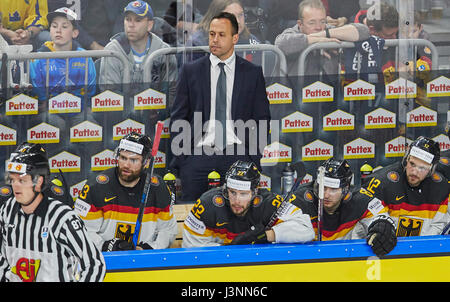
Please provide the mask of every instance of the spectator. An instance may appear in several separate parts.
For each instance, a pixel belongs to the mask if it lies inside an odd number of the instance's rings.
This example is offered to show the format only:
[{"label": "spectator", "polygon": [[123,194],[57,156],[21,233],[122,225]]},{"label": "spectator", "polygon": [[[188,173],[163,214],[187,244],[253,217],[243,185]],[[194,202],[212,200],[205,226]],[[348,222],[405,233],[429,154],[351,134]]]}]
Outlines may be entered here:
[{"label": "spectator", "polygon": [[439,143],[425,137],[420,136],[410,144],[402,160],[386,167],[372,174],[364,187],[361,192],[379,199],[389,207],[389,214],[396,224],[396,230],[397,237],[436,235],[441,234],[444,227],[450,220],[448,212],[448,199],[450,191],[447,178],[435,170],[440,158],[440,152]]},{"label": "spectator", "polygon": [[103,251],[110,251],[138,249],[159,249],[168,248],[175,238],[177,231],[177,225],[172,211],[170,195],[167,187],[162,178],[156,174],[151,180],[151,192],[148,196],[148,200],[145,208],[137,247],[133,246],[132,241],[136,221],[139,211],[147,173],[146,166],[150,160],[152,143],[148,136],[132,132],[122,138],[116,150],[117,166],[99,174],[91,176],[81,191],[75,203],[75,209],[82,218],[94,243]]},{"label": "spectator", "polygon": [[281,243],[307,242],[313,240],[314,234],[309,217],[292,204],[288,204],[285,213],[282,217],[277,217],[273,226],[266,227],[271,220],[272,214],[276,212],[282,201],[282,197],[263,189],[258,189],[260,174],[254,162],[236,161],[228,170],[223,188],[215,188],[208,191],[199,198],[184,222],[182,247],[216,246],[230,244]]},{"label": "spectator", "polygon": [[[94,96],[96,89],[96,72],[94,64],[91,58],[88,58],[87,67],[85,58],[70,58],[68,61],[69,66],[68,71],[70,72],[66,75],[66,59],[48,59],[48,66],[46,58],[32,61],[30,65],[30,76],[33,87],[33,91],[40,101],[44,101],[65,91],[68,91],[81,98]],[[51,41],[46,42],[37,52],[72,51],[84,51],[74,39],[78,36],[79,32],[76,12],[64,7],[48,14],[47,18],[50,28]],[[49,83],[46,82],[47,67],[49,75]],[[86,67],[89,71],[86,80]],[[68,77],[68,81],[66,83],[66,77]],[[48,88],[48,96],[46,91]]]},{"label": "spectator", "polygon": [[[237,44],[261,44],[257,37],[250,33],[245,23],[245,17],[243,7],[239,0],[213,0],[210,5],[206,13],[201,21],[198,25],[197,29],[188,40],[186,44],[188,46],[203,46],[208,45],[209,24],[214,16],[221,12],[226,12],[234,14],[238,22],[238,28],[239,39]],[[255,51],[251,51],[246,54],[245,58],[251,62],[257,64],[261,64],[261,56],[259,55],[257,61],[252,61],[255,55]],[[198,53],[193,55],[193,60],[203,55]]]},{"label": "spectator", "polygon": [[[0,49],[2,49],[7,46],[8,46],[8,44],[6,40],[4,39],[2,35],[0,35]],[[4,30],[3,29],[2,20],[2,12],[0,12],[0,31]]]},{"label": "spectator", "polygon": [[357,23],[361,23],[367,25],[369,29],[370,35],[374,35],[383,39],[397,39],[398,29],[399,16],[395,7],[390,5],[383,2],[375,4],[366,10],[361,10],[356,14],[354,22]]},{"label": "spectator", "polygon": [[253,6],[258,10],[259,8],[259,14],[253,17],[260,25],[260,30],[263,34],[262,36],[270,43],[274,44],[276,38],[284,29],[292,27],[297,23],[298,17],[298,5],[303,0],[242,0],[245,8],[249,6],[248,2],[254,2]]},{"label": "spectator", "polygon": [[[335,28],[326,27],[326,10],[320,0],[303,0],[298,7],[298,18],[297,23],[294,27],[286,29],[275,39],[275,45],[279,47],[286,56],[288,68],[288,74],[292,76],[299,75],[298,67],[299,63],[298,60],[300,55],[310,44],[322,42],[357,41],[368,39],[369,35],[367,27],[360,24],[350,24]],[[324,51],[322,56],[317,50],[308,56],[304,72],[307,75],[314,75],[322,73],[329,74],[338,74],[338,61],[335,55],[332,55],[328,52]]]},{"label": "spectator", "polygon": [[[129,0],[81,0],[81,16],[80,25],[95,42],[102,47],[106,46],[109,42],[111,37],[118,33],[123,31],[123,8],[128,4]],[[58,0],[50,0],[54,2]]]},{"label": "spectator", "polygon": [[346,160],[337,160],[331,157],[320,166],[325,168],[323,183],[324,188],[322,216],[320,229],[318,220],[319,206],[318,200],[320,180],[316,178],[315,182],[311,182],[299,187],[294,194],[297,197],[291,202],[298,207],[306,214],[310,216],[312,224],[316,228],[317,237],[324,241],[344,239],[366,239],[369,241],[373,234],[379,234],[369,242],[374,252],[379,256],[389,253],[396,245],[395,227],[392,220],[387,213],[388,209],[379,199],[370,197],[364,194],[357,192],[352,192],[350,186],[353,175],[350,166]]},{"label": "spectator", "polygon": [[[151,32],[154,22],[154,18],[152,9],[148,3],[138,0],[129,3],[124,9],[125,14],[124,21],[124,32],[115,35],[104,49],[115,51],[121,53],[127,58],[130,69],[131,83],[136,84],[144,83],[143,73],[144,63],[150,54],[156,50],[170,47],[167,43],[163,42],[160,38]],[[111,89],[117,90],[123,84],[124,74],[124,67],[119,59],[112,57],[102,57],[100,67],[99,84]],[[174,56],[170,56],[167,69],[166,58],[161,56],[154,60],[151,69],[151,82],[156,90],[163,91],[164,80],[170,83],[175,83],[177,74],[176,60]],[[175,85],[169,84],[169,97],[175,94]],[[136,93],[142,91],[139,85],[135,85]]]},{"label": "spectator", "polygon": [[47,35],[41,33],[49,26],[46,18],[48,11],[46,0],[31,0],[27,1],[3,0],[0,3],[0,12],[2,12],[2,27],[0,27],[0,33],[6,40],[9,44],[18,45],[32,44],[34,50],[38,49],[46,40]]},{"label": "spectator", "polygon": [[181,45],[185,45],[187,40],[190,36],[197,28],[198,24],[201,20],[202,16],[197,8],[194,3],[194,8],[188,3],[183,3],[175,1],[171,1],[164,14],[163,19],[165,21],[175,30],[175,39],[174,43],[168,43],[174,46]]},{"label": "spectator", "polygon": [[[106,271],[105,262],[100,250],[96,248],[89,236],[85,227],[80,219],[69,206],[43,193],[49,184],[49,163],[46,151],[40,144],[22,143],[11,155],[6,171],[6,177],[12,188],[14,194],[0,206],[0,281],[33,282],[71,282],[78,281],[82,282],[103,281]],[[11,230],[11,222],[14,222],[14,231]]]},{"label": "spectator", "polygon": [[[78,17],[77,22],[78,20],[78,28],[79,34],[77,38],[75,39],[80,45],[82,47],[89,50],[102,50],[104,47],[104,45],[99,44],[83,27],[81,24],[84,18],[83,18],[87,13],[88,1],[84,0],[79,0],[77,5],[75,1],[68,8],[72,10],[76,13]],[[47,0],[48,4],[48,11],[54,11],[60,8],[65,7],[68,5],[66,0]],[[48,40],[52,39],[49,36]]]},{"label": "spectator", "polygon": [[[0,35],[0,49],[4,49],[5,47],[9,46],[9,45],[5,39],[4,39],[2,35]],[[2,14],[0,11],[0,32],[2,29]],[[2,64],[0,61],[0,70],[1,68]],[[0,75],[0,80],[1,78],[1,73]]]},{"label": "spectator", "polygon": [[[232,163],[237,160],[252,161],[259,166],[262,155],[261,151],[267,143],[263,135],[264,125],[268,126],[270,119],[269,102],[267,98],[266,87],[261,67],[253,64],[235,54],[234,47],[238,40],[238,24],[236,18],[233,14],[223,12],[212,19],[209,32],[209,46],[211,54],[190,63],[184,64],[181,69],[177,89],[176,97],[171,110],[170,128],[171,132],[171,150],[174,156],[170,163],[170,168],[174,171],[178,171],[181,182],[182,192],[181,200],[190,201],[198,199],[202,193],[207,192],[207,175],[214,170],[223,176]],[[256,123],[249,127],[245,126],[239,126],[239,122],[248,124]],[[207,132],[203,137],[203,125]]]},{"label": "spectator", "polygon": [[[397,39],[399,26],[399,16],[395,7],[383,2],[372,5],[372,6],[367,9],[360,10],[355,17],[355,23],[359,23],[366,24],[369,29],[370,35],[383,40],[390,39]],[[384,82],[387,83],[392,82],[396,77],[396,59],[395,48],[391,47],[391,48],[384,47],[382,50],[382,55],[380,59],[381,62],[377,62],[377,64],[384,76]]]}]

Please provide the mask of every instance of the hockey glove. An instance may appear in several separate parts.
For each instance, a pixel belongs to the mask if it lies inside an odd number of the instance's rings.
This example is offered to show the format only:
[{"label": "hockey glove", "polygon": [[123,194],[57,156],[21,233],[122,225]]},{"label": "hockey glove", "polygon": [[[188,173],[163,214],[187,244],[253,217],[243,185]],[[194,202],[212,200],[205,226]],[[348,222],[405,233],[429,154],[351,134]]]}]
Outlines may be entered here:
[{"label": "hockey glove", "polygon": [[253,226],[247,231],[235,237],[231,243],[232,245],[253,244],[268,243],[265,228],[262,224],[257,224],[259,225]]},{"label": "hockey glove", "polygon": [[121,239],[115,238],[114,239],[104,242],[103,246],[102,247],[102,251],[110,252],[113,251],[119,251],[130,250],[134,250],[134,247],[132,243]]},{"label": "hockey glove", "polygon": [[374,253],[379,257],[388,254],[395,247],[397,243],[397,239],[395,231],[395,226],[393,221],[390,217],[380,216],[379,218],[372,222],[368,229],[368,234],[366,238],[368,245],[370,245]]}]

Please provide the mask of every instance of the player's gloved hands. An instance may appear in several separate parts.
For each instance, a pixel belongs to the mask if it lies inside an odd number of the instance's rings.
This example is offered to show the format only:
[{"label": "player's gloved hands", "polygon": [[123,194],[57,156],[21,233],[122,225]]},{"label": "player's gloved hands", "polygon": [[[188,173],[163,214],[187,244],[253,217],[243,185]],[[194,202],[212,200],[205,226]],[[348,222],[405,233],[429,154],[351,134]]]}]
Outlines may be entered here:
[{"label": "player's gloved hands", "polygon": [[368,229],[368,234],[366,238],[368,245],[370,245],[374,253],[379,257],[388,254],[396,246],[397,240],[395,229],[395,225],[393,221],[390,217],[380,216],[379,218],[372,222]]},{"label": "player's gloved hands", "polygon": [[135,250],[133,243],[126,241],[122,239],[114,238],[114,239],[104,242],[104,243],[102,247],[102,251],[110,252],[113,251]]},{"label": "player's gloved hands", "polygon": [[150,245],[141,241],[137,246],[140,247],[145,250],[152,249],[153,249]]},{"label": "player's gloved hands", "polygon": [[232,240],[231,244],[234,245],[251,244],[268,243],[264,225],[260,224],[255,225],[257,226],[252,226],[249,230],[239,235]]}]

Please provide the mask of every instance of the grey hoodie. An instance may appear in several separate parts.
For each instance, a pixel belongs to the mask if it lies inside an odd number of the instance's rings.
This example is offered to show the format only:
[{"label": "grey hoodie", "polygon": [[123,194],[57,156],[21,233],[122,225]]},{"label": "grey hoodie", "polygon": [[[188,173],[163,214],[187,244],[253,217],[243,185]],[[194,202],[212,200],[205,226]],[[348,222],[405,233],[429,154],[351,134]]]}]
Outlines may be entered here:
[{"label": "grey hoodie", "polygon": [[[168,69],[166,67],[166,56],[159,56],[154,60],[152,65],[150,87],[158,91],[168,94],[170,99],[174,98],[177,76],[177,64],[175,55],[168,55]],[[121,53],[127,58],[131,74],[130,76],[131,88],[130,93],[135,94],[142,91],[142,85],[136,85],[144,82],[143,73],[144,64],[136,66],[130,44],[124,32],[115,35],[111,38],[109,43],[105,46],[105,50],[109,50]],[[115,85],[113,90],[119,90],[123,91],[122,84],[128,84],[123,82],[124,68],[120,60],[114,57],[102,57],[100,67],[99,83],[102,90],[111,89],[111,85]],[[153,52],[158,49],[171,47],[167,43],[163,42],[159,37],[152,33],[150,33],[151,44],[145,56],[144,61]],[[168,80],[166,80],[166,75],[168,70]],[[165,91],[168,86],[169,92]]]}]

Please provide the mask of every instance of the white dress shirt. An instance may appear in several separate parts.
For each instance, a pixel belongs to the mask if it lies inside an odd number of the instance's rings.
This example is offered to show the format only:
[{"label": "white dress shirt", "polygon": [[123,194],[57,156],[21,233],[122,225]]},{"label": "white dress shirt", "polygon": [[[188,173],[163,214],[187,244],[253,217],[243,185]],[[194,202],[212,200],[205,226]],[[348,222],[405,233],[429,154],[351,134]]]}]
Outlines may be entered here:
[{"label": "white dress shirt", "polygon": [[210,54],[211,67],[210,68],[211,90],[211,98],[210,119],[208,124],[206,133],[202,139],[198,144],[197,147],[206,146],[214,147],[215,129],[216,94],[217,83],[220,73],[220,68],[218,64],[222,62],[225,64],[224,68],[226,75],[226,95],[227,109],[226,113],[227,121],[226,125],[227,141],[227,145],[236,144],[240,144],[242,143],[237,137],[234,132],[233,122],[231,114],[232,98],[235,70],[236,56],[234,51],[233,53],[229,58],[224,61],[221,61],[217,56]]}]

